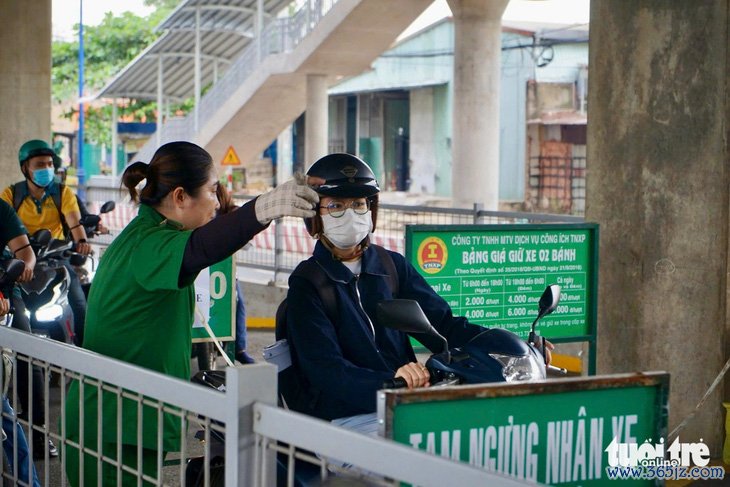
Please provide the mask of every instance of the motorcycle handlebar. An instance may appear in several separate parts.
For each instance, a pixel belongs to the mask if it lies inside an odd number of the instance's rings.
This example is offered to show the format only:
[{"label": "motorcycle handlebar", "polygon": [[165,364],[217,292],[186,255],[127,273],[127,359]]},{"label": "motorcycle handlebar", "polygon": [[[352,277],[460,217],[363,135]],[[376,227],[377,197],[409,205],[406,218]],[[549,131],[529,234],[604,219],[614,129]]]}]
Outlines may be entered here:
[{"label": "motorcycle handlebar", "polygon": [[[408,386],[407,381],[402,377],[396,377],[384,381],[382,387],[384,389],[392,389],[407,388]],[[434,375],[433,371],[429,369],[428,371],[430,376],[429,381],[432,385],[433,384],[439,381],[437,379]]]},{"label": "motorcycle handlebar", "polygon": [[408,385],[406,380],[401,377],[395,377],[384,381],[382,388],[387,389],[392,389],[407,388]]}]

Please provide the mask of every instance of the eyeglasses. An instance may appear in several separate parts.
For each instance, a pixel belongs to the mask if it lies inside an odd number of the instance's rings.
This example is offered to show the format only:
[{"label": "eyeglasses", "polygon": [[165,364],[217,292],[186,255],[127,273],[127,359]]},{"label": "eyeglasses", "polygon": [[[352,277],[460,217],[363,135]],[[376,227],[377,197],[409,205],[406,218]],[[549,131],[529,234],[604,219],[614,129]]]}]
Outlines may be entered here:
[{"label": "eyeglasses", "polygon": [[329,215],[335,218],[342,217],[347,209],[350,208],[358,215],[362,215],[368,212],[370,204],[369,200],[355,200],[348,204],[340,201],[332,201],[325,206],[319,206],[320,209],[326,209]]}]

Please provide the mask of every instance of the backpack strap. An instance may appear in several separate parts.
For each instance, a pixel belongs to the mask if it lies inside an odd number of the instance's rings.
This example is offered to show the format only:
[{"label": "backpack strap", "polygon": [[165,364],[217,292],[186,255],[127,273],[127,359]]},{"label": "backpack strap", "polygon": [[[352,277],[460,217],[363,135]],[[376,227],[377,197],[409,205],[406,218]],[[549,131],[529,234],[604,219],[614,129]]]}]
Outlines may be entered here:
[{"label": "backpack strap", "polygon": [[314,286],[323,304],[325,312],[329,319],[335,324],[338,315],[337,306],[337,300],[334,287],[327,276],[324,270],[316,261],[308,259],[302,262],[295,270],[292,275],[304,278]]},{"label": "backpack strap", "polygon": [[399,276],[391,255],[384,247],[378,245],[372,244],[372,246],[376,251],[382,264],[385,268],[385,270],[389,277],[389,282],[392,294],[394,298],[398,296],[399,290]]},{"label": "backpack strap", "polygon": [[55,194],[51,195],[55,206],[56,206],[62,226],[64,235],[66,239],[71,239],[70,229],[66,221],[65,216],[62,211],[62,199],[65,188],[65,184],[59,182],[58,187],[59,191]]},{"label": "backpack strap", "polygon": [[21,205],[24,199],[27,197],[28,193],[27,182],[25,181],[21,181],[16,183],[11,186],[11,190],[13,198],[13,207],[17,214],[17,212]]}]

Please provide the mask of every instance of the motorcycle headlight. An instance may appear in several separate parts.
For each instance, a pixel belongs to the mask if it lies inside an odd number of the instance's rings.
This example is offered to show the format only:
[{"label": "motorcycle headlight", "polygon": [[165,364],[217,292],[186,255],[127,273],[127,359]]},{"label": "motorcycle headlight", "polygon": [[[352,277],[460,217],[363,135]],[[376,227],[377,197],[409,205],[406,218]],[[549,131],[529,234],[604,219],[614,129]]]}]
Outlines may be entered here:
[{"label": "motorcycle headlight", "polygon": [[52,304],[39,308],[36,312],[36,319],[39,321],[46,322],[53,321],[63,315],[63,309],[60,305],[56,304]]},{"label": "motorcycle headlight", "polygon": [[488,354],[496,360],[501,363],[503,367],[502,372],[506,382],[514,382],[536,380],[544,379],[542,369],[534,356],[530,355],[524,356],[513,356],[494,353]]}]

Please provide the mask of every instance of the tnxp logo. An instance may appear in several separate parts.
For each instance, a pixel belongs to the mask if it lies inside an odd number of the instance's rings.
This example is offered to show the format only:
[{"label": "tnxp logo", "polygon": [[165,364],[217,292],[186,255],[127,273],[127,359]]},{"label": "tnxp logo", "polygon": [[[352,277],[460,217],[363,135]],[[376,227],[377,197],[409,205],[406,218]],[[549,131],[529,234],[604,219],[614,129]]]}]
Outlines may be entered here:
[{"label": "tnxp logo", "polygon": [[445,267],[448,257],[448,253],[446,245],[443,240],[437,237],[427,237],[420,245],[417,252],[418,264],[423,271],[429,274],[434,274],[439,272]]}]

